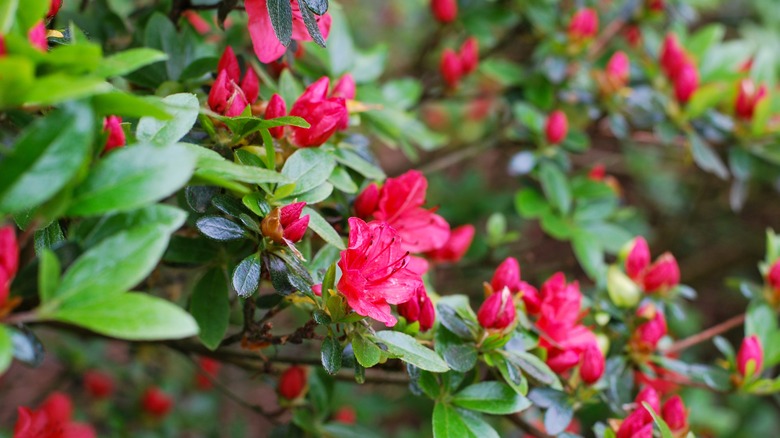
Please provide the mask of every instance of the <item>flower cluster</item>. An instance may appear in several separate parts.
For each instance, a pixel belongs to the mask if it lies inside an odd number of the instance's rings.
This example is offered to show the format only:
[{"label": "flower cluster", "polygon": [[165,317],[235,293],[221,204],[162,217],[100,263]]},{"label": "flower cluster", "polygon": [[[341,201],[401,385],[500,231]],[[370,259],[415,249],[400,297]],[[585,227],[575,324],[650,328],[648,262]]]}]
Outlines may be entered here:
[{"label": "flower cluster", "polygon": [[254,70],[250,66],[242,78],[238,60],[232,48],[227,46],[220,59],[218,66],[218,74],[209,94],[208,101],[209,107],[216,112],[231,117],[235,117],[241,115],[247,107],[257,100],[259,93],[259,80]]},{"label": "flower cluster", "polygon": [[676,99],[681,103],[687,103],[699,86],[699,75],[698,70],[692,58],[680,44],[675,34],[671,33],[665,37],[660,53],[660,65],[667,78],[672,82]]},{"label": "flower cluster", "polygon": [[92,438],[98,436],[90,425],[74,422],[72,420],[73,407],[72,402],[68,396],[59,392],[54,392],[46,398],[39,408],[35,410],[25,407],[18,407],[18,418],[14,430],[14,438]]},{"label": "flower cluster", "polygon": [[462,79],[477,69],[479,62],[479,50],[478,41],[473,37],[468,37],[461,46],[458,53],[449,48],[443,50],[440,62],[440,72],[447,86],[453,89],[457,87]]},{"label": "flower cluster", "polygon": [[661,404],[661,398],[656,390],[650,387],[646,387],[637,394],[635,401],[635,409],[618,425],[616,437],[621,438],[651,438],[653,434],[653,418],[646,405],[661,416],[675,436],[686,436],[688,428],[688,413],[680,396],[674,395]]}]

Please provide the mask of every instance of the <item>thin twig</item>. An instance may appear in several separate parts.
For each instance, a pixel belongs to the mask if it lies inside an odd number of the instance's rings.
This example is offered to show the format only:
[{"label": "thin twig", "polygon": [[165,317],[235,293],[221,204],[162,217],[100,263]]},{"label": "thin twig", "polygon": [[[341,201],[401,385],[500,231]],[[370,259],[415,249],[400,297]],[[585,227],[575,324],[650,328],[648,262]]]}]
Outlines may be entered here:
[{"label": "thin twig", "polygon": [[674,343],[666,349],[664,351],[665,354],[680,352],[690,347],[715,337],[743,324],[747,315],[743,313],[731,318],[723,322],[698,333],[678,341]]}]

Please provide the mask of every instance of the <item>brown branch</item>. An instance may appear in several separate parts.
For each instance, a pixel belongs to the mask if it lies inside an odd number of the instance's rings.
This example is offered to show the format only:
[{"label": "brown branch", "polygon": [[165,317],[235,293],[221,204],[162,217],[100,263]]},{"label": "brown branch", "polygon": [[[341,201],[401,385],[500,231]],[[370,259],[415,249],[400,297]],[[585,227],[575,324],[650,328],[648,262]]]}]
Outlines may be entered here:
[{"label": "brown branch", "polygon": [[678,341],[673,344],[663,351],[663,353],[668,354],[679,352],[684,350],[690,347],[715,337],[743,324],[747,315],[743,313],[731,318],[723,322],[698,333]]}]

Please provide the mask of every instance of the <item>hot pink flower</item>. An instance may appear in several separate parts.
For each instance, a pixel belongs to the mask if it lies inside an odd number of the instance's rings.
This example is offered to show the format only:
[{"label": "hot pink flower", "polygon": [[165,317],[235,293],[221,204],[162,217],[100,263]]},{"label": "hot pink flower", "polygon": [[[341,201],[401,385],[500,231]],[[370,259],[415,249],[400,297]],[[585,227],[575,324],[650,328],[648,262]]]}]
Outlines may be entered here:
[{"label": "hot pink flower", "polygon": [[376,183],[371,183],[355,198],[354,205],[355,212],[357,216],[363,219],[366,219],[372,216],[375,211],[377,210],[380,196],[380,190]]},{"label": "hot pink flower", "polygon": [[416,290],[422,286],[422,277],[408,269],[409,253],[402,248],[400,234],[389,223],[378,221],[366,222],[353,216],[349,221],[350,230],[348,247],[341,254],[338,264],[342,272],[342,276],[338,283],[338,289],[345,297],[350,307],[357,313],[384,323],[389,327],[394,326],[397,321],[391,312],[389,304],[401,304],[415,297]]},{"label": "hot pink flower", "polygon": [[630,71],[630,62],[628,57],[622,50],[614,53],[608,62],[605,70],[607,77],[611,84],[612,84],[618,88],[622,88],[628,83]]},{"label": "hot pink flower", "polygon": [[146,389],[142,395],[141,404],[144,411],[157,418],[162,418],[166,416],[173,407],[173,398],[156,386],[153,386]]},{"label": "hot pink flower", "polygon": [[669,32],[666,36],[662,45],[660,53],[660,64],[666,75],[671,79],[675,78],[679,69],[687,62],[685,52],[681,45],[679,43],[675,34]]},{"label": "hot pink flower", "polygon": [[24,407],[18,408],[18,418],[14,428],[14,438],[94,438],[96,434],[93,428],[89,425],[71,422],[72,410],[72,404],[69,397],[62,393],[55,392],[46,399],[37,411]]},{"label": "hot pink flower", "polygon": [[687,103],[698,88],[699,84],[699,76],[697,68],[693,63],[685,62],[679,69],[673,80],[675,91],[675,96],[680,103]]},{"label": "hot pink flower", "polygon": [[32,27],[28,33],[28,39],[32,46],[39,50],[44,52],[48,50],[47,31],[45,25],[42,20],[36,24],[36,25]]},{"label": "hot pink flower", "polygon": [[497,291],[488,297],[483,303],[478,311],[477,316],[479,322],[481,326],[487,329],[502,330],[510,326],[515,322],[516,316],[516,311],[511,293],[508,289],[504,289]]},{"label": "hot pink flower", "polygon": [[6,51],[5,41],[2,35],[0,35],[0,58],[1,58],[7,55],[7,49]]},{"label": "hot pink flower", "polygon": [[644,407],[640,406],[630,414],[621,424],[616,434],[617,438],[652,438],[653,430],[653,426],[652,417],[648,421],[645,414],[649,415]]},{"label": "hot pink flower", "polygon": [[744,338],[737,355],[736,359],[738,372],[744,377],[748,377],[748,363],[752,360],[754,364],[753,375],[757,375],[761,373],[763,366],[763,350],[760,339],[755,335],[751,335],[751,336]]},{"label": "hot pink flower", "polygon": [[235,83],[239,83],[241,78],[241,72],[239,63],[232,47],[228,45],[225,48],[218,63],[217,72],[226,71],[228,80],[229,79]]},{"label": "hot pink flower", "polygon": [[449,238],[443,247],[427,252],[426,255],[436,262],[457,262],[462,258],[469,248],[474,237],[475,229],[473,225],[463,225],[452,230]]},{"label": "hot pink flower", "polygon": [[658,257],[655,262],[646,269],[643,275],[643,285],[645,292],[649,293],[659,291],[663,291],[678,285],[680,280],[680,274],[679,267],[676,260],[672,254],[667,252]]},{"label": "hot pink flower", "polygon": [[636,281],[639,280],[642,274],[650,263],[650,251],[646,240],[642,236],[638,236],[634,240],[625,262],[625,267],[627,275],[632,279]]},{"label": "hot pink flower", "polygon": [[637,310],[637,314],[650,320],[639,325],[636,329],[634,336],[636,340],[642,348],[650,351],[655,350],[657,343],[667,334],[667,324],[663,312],[650,303],[641,307]]},{"label": "hot pink flower", "polygon": [[[280,42],[272,26],[266,0],[245,0],[244,4],[249,19],[248,28],[255,52],[261,62],[268,63],[279,59],[285,52],[287,48]],[[298,0],[291,0],[293,21],[292,40],[301,41],[312,41],[304,23]],[[332,20],[330,14],[327,13],[321,16],[316,16],[317,24],[324,40],[328,38]]]},{"label": "hot pink flower", "polygon": [[294,144],[300,147],[314,147],[322,145],[338,130],[346,129],[349,120],[349,116],[344,97],[328,97],[328,92],[330,81],[328,77],[323,77],[309,86],[293,105],[289,115],[301,117],[311,124],[310,128],[291,127],[292,135],[291,139]]},{"label": "hot pink flower", "polygon": [[334,85],[331,95],[333,97],[339,97],[343,98],[347,100],[351,100],[355,98],[356,92],[356,84],[354,79],[351,74],[347,73],[340,78]]},{"label": "hot pink flower", "polygon": [[460,80],[464,73],[463,64],[457,53],[451,49],[447,48],[442,53],[440,63],[440,72],[444,81],[449,88],[455,88],[459,85]]},{"label": "hot pink flower", "polygon": [[647,409],[641,406],[643,403],[647,403],[655,412],[660,413],[661,407],[660,397],[657,391],[651,386],[646,386],[638,393],[635,399],[635,402],[642,416],[646,422],[652,421],[652,417]]},{"label": "hot pink flower", "polygon": [[470,37],[465,40],[460,49],[460,56],[462,72],[465,76],[477,69],[479,61],[479,49],[478,42],[475,37]]},{"label": "hot pink flower", "polygon": [[605,371],[605,358],[597,344],[590,344],[583,350],[580,367],[580,376],[585,383],[590,385],[598,381]]},{"label": "hot pink flower", "polygon": [[568,29],[569,38],[572,40],[577,41],[585,40],[594,37],[598,32],[598,26],[599,24],[598,15],[594,9],[588,8],[579,9],[572,17]]},{"label": "hot pink flower", "polygon": [[494,292],[497,292],[501,290],[505,287],[514,293],[520,291],[520,284],[521,272],[519,263],[515,257],[508,257],[498,266],[491,281],[491,286]]},{"label": "hot pink flower", "polygon": [[752,80],[746,77],[739,82],[737,96],[734,105],[735,114],[740,118],[748,120],[752,119],[756,106],[767,94],[767,90],[765,84],[757,88]]},{"label": "hot pink flower", "polygon": [[372,214],[375,219],[387,222],[395,228],[401,237],[402,247],[406,250],[417,253],[429,251],[443,247],[447,242],[450,236],[450,228],[446,221],[440,216],[422,207],[425,202],[427,187],[427,179],[419,171],[411,170],[396,178],[388,178],[382,187],[376,211]]},{"label": "hot pink flower", "polygon": [[559,144],[561,142],[566,138],[568,131],[568,121],[566,115],[563,111],[557,110],[549,114],[546,122],[545,131],[547,142],[553,145]]},{"label": "hot pink flower", "polygon": [[229,78],[229,74],[227,70],[220,71],[208,97],[208,103],[210,108],[214,111],[229,117],[234,117],[240,115],[246,108],[249,104],[243,91],[238,85]]},{"label": "hot pink flower", "polygon": [[433,14],[437,21],[444,24],[454,21],[456,19],[458,10],[457,0],[431,0],[431,9]]},{"label": "hot pink flower", "polygon": [[776,291],[780,291],[780,260],[776,260],[771,266],[767,275],[767,283],[772,289]]},{"label": "hot pink flower", "polygon": [[56,16],[62,6],[63,2],[63,0],[51,0],[50,7],[50,8],[46,15],[47,19],[50,19]]},{"label": "hot pink flower", "polygon": [[[267,104],[265,112],[265,119],[271,119],[285,116],[287,114],[286,103],[278,94],[274,94],[270,99]],[[284,134],[284,127],[282,126],[270,128],[269,129],[270,134],[275,138],[280,139]]]},{"label": "hot pink flower", "polygon": [[662,417],[672,431],[680,431],[688,428],[687,419],[688,414],[682,399],[679,395],[675,395],[665,402],[661,411]]},{"label": "hot pink flower", "polygon": [[19,250],[14,228],[10,226],[0,228],[0,309],[6,302],[9,295],[11,282],[18,270]]},{"label": "hot pink flower", "polygon": [[420,326],[420,330],[424,332],[432,328],[435,320],[435,312],[433,304],[426,292],[424,287],[420,286],[416,291],[412,299],[404,303],[398,304],[397,309],[399,314],[405,318],[409,324],[418,321]]},{"label": "hot pink flower", "polygon": [[125,133],[121,125],[122,121],[121,117],[115,116],[110,116],[106,118],[105,117],[103,130],[109,134],[103,151],[107,152],[126,145],[126,138]]}]

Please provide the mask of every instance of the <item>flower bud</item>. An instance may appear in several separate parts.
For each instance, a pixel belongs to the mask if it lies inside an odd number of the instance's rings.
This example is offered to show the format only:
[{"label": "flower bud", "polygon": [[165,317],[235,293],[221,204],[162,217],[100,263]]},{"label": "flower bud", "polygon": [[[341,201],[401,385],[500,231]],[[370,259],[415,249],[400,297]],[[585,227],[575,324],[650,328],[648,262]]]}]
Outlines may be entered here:
[{"label": "flower bud", "polygon": [[307,202],[298,202],[282,207],[280,211],[280,223],[283,229],[283,237],[292,243],[300,241],[303,237],[308,227],[310,217],[307,215],[301,217],[301,214]]},{"label": "flower bud", "polygon": [[28,39],[32,46],[37,49],[41,51],[46,52],[48,48],[47,31],[43,21],[40,21],[29,30],[28,35]]},{"label": "flower bud", "polygon": [[[755,335],[751,335],[751,336],[744,338],[737,355],[736,359],[738,372],[745,378],[750,378],[751,376],[760,374],[763,366],[763,350],[760,339]],[[752,369],[749,365],[752,360]]]},{"label": "flower bud", "polygon": [[18,270],[19,250],[15,229],[11,226],[6,226],[1,228],[0,229],[0,270],[5,272],[9,278],[14,277]]},{"label": "flower bud", "polygon": [[443,24],[450,23],[456,19],[458,10],[457,0],[431,0],[431,10],[436,20]]},{"label": "flower bud", "polygon": [[686,62],[680,67],[674,79],[675,96],[680,103],[687,103],[698,88],[699,82],[698,72],[695,66],[692,63]]},{"label": "flower bud", "polygon": [[549,115],[546,122],[545,133],[547,142],[552,145],[556,145],[563,141],[566,137],[568,132],[568,121],[565,113],[559,110],[555,110]]},{"label": "flower bud", "polygon": [[280,396],[288,400],[293,400],[303,396],[307,390],[307,377],[306,368],[295,365],[284,371],[280,377],[279,382],[278,391]]},{"label": "flower bud", "polygon": [[60,423],[66,423],[71,419],[73,411],[73,405],[69,396],[61,392],[54,392],[43,401],[39,409],[45,412],[49,418],[50,421]]},{"label": "flower bud", "polygon": [[512,325],[515,321],[516,313],[510,290],[506,288],[501,289],[487,298],[480,308],[477,315],[480,325],[487,329],[503,330]]},{"label": "flower bud", "polygon": [[416,291],[412,299],[404,303],[397,305],[398,313],[406,319],[408,323],[419,322],[420,331],[424,332],[432,328],[435,320],[435,312],[434,307],[429,297],[426,292],[424,287],[419,287]]},{"label": "flower bud", "polygon": [[355,410],[348,406],[343,406],[336,411],[333,415],[333,421],[338,422],[344,424],[351,425],[355,424],[357,420],[357,416]]},{"label": "flower bud", "polygon": [[[653,426],[652,419],[649,415],[644,407],[640,407],[633,411],[621,424],[616,434],[616,438],[652,438],[653,430]],[[646,413],[650,420],[646,420],[644,413]]]},{"label": "flower bud", "polygon": [[364,189],[356,198],[354,202],[354,207],[356,216],[362,219],[370,218],[377,209],[380,195],[380,191],[376,183],[372,183]]},{"label": "flower bud", "polygon": [[650,320],[638,326],[635,333],[637,340],[641,343],[643,347],[649,350],[655,350],[657,343],[667,334],[667,327],[665,318],[663,312],[652,304],[648,304],[639,308],[637,314],[644,317],[648,317]]},{"label": "flower bud", "polygon": [[479,59],[479,51],[478,42],[475,37],[470,37],[465,40],[460,49],[460,57],[462,68],[462,74],[467,75],[474,71],[478,67]]},{"label": "flower bud", "polygon": [[463,73],[463,68],[461,60],[453,50],[449,49],[445,49],[442,55],[440,63],[440,72],[445,82],[449,88],[457,88]]},{"label": "flower bud", "polygon": [[50,7],[50,8],[46,15],[47,19],[51,19],[55,17],[59,11],[62,6],[63,2],[63,0],[51,0]]},{"label": "flower bud", "polygon": [[628,82],[630,71],[630,62],[628,57],[623,51],[618,51],[612,55],[606,66],[606,73],[609,83],[618,88],[622,88],[626,86]]},{"label": "flower bud", "polygon": [[666,401],[663,406],[661,413],[663,419],[672,431],[680,431],[687,428],[687,412],[683,402],[679,395],[675,395]]},{"label": "flower bud", "polygon": [[245,110],[249,104],[242,90],[238,87],[233,86],[233,92],[230,98],[227,103],[227,109],[224,114],[225,116],[230,117],[236,117],[241,115]]},{"label": "flower bud", "polygon": [[605,359],[603,354],[596,344],[590,343],[583,352],[580,367],[580,375],[582,379],[586,384],[590,385],[598,381],[604,373],[605,367]]},{"label": "flower bud", "polygon": [[225,71],[228,79],[236,83],[240,81],[241,76],[240,67],[236,56],[231,46],[228,45],[223,52],[218,63],[217,70],[219,72]]},{"label": "flower bud", "polygon": [[650,263],[650,251],[646,240],[641,236],[637,236],[630,244],[630,250],[625,261],[625,267],[626,273],[632,280],[638,280],[641,275]]},{"label": "flower bud", "polygon": [[0,58],[1,58],[7,55],[7,49],[6,51],[5,41],[2,35],[0,35]]},{"label": "flower bud", "polygon": [[757,104],[766,96],[767,92],[766,86],[762,85],[757,89],[751,79],[747,78],[741,80],[738,86],[738,91],[734,106],[735,114],[740,118],[748,120],[752,119]]},{"label": "flower bud", "polygon": [[770,288],[776,291],[780,291],[780,259],[776,260],[771,266],[767,275],[767,282]]},{"label": "flower bud", "polygon": [[230,82],[229,75],[227,70],[220,70],[220,71],[209,93],[207,103],[212,111],[222,114],[228,109],[228,100],[230,99],[232,86]]},{"label": "flower bud", "polygon": [[622,272],[615,264],[609,267],[607,274],[607,291],[612,302],[618,307],[629,308],[637,305],[641,297],[641,291],[638,285]]},{"label": "flower bud", "polygon": [[540,295],[538,291],[535,287],[528,283],[520,280],[519,286],[520,294],[526,308],[526,313],[534,315],[539,313],[541,308],[541,299]]},{"label": "flower bud", "polygon": [[207,357],[198,357],[198,363],[199,369],[195,377],[195,381],[197,388],[205,391],[210,390],[213,386],[212,378],[215,378],[221,366],[220,362],[214,359]]},{"label": "flower bud", "polygon": [[355,99],[356,91],[356,84],[354,78],[351,74],[347,73],[342,76],[335,84],[331,93],[331,96],[336,97],[341,97],[347,100],[351,100]]},{"label": "flower bud", "polygon": [[[270,99],[267,104],[264,117],[267,119],[271,119],[285,116],[287,114],[286,103],[278,94],[274,94]],[[284,134],[284,127],[282,126],[269,128],[269,131],[272,136],[277,139],[281,138]]]},{"label": "flower bud", "polygon": [[660,64],[668,78],[675,78],[679,69],[687,62],[684,50],[679,43],[675,34],[668,33],[665,38],[660,51]]},{"label": "flower bud", "polygon": [[109,374],[96,370],[91,370],[84,373],[84,387],[90,396],[96,399],[104,399],[110,397],[114,390],[114,384],[113,379]]},{"label": "flower bud", "polygon": [[647,0],[647,9],[653,12],[663,12],[665,8],[665,1],[663,0]]},{"label": "flower bud", "polygon": [[572,17],[568,27],[568,31],[569,39],[573,41],[580,41],[592,38],[597,34],[599,25],[598,16],[595,10],[590,8],[584,8],[577,11]]},{"label": "flower bud", "polygon": [[515,257],[508,257],[498,266],[491,281],[491,286],[494,292],[498,292],[505,288],[508,288],[510,292],[514,293],[520,291],[520,283],[521,273],[519,263]]},{"label": "flower bud", "polygon": [[656,413],[660,413],[661,409],[661,405],[659,393],[651,386],[646,386],[636,395],[635,401],[637,408],[640,412],[639,416],[643,418],[646,423],[652,421],[652,417],[647,409],[643,405],[643,403],[647,403]]},{"label": "flower bud", "polygon": [[547,365],[556,373],[562,373],[568,370],[577,364],[580,360],[580,355],[572,349],[563,350],[559,349],[549,349],[546,361]]},{"label": "flower bud", "polygon": [[142,397],[142,407],[145,412],[159,419],[165,417],[170,411],[173,405],[173,401],[171,397],[156,386],[153,386],[146,389]]},{"label": "flower bud", "polygon": [[641,31],[639,27],[635,25],[626,26],[626,28],[623,35],[630,46],[635,48],[638,47],[642,40],[642,36]]},{"label": "flower bud", "polygon": [[453,229],[448,240],[443,247],[428,252],[425,254],[433,260],[440,262],[458,262],[462,258],[469,248],[474,237],[475,229],[473,225],[468,224]]},{"label": "flower bud", "polygon": [[240,84],[240,87],[243,92],[248,103],[250,104],[254,103],[257,99],[259,95],[259,79],[254,69],[250,67],[247,71],[243,79]]},{"label": "flower bud", "polygon": [[650,293],[658,291],[664,291],[679,284],[680,278],[680,274],[679,267],[676,260],[672,254],[667,252],[661,255],[646,271],[642,279],[645,292]]},{"label": "flower bud", "polygon": [[124,130],[122,127],[122,121],[121,117],[115,116],[109,116],[104,119],[104,124],[103,129],[108,135],[104,148],[104,153],[126,145],[126,138]]}]

